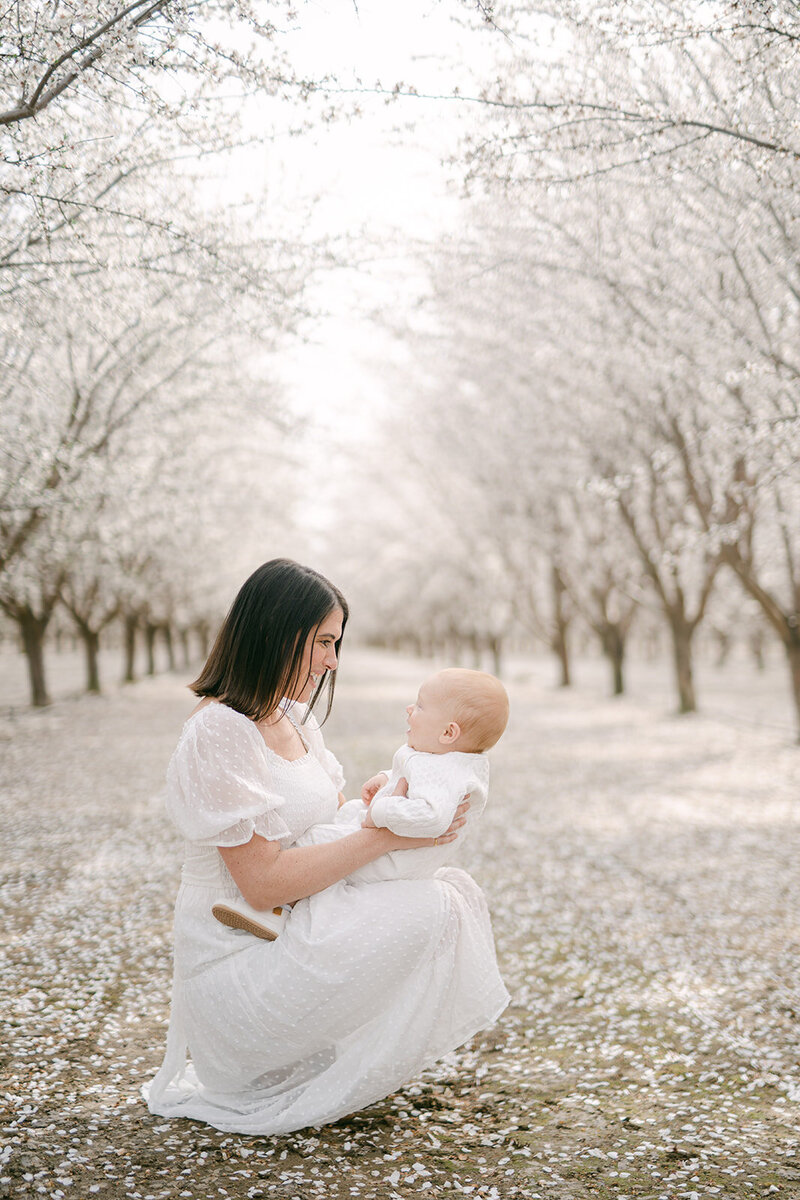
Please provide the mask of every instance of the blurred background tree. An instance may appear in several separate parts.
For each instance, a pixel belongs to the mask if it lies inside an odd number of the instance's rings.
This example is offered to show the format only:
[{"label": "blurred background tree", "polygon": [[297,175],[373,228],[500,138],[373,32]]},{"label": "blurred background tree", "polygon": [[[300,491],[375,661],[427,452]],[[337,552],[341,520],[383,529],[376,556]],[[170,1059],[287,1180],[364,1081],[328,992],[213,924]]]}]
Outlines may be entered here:
[{"label": "blurred background tree", "polygon": [[[356,60],[356,38],[373,18],[370,8],[338,16],[347,50],[317,45],[315,74],[295,51],[319,14],[278,4],[21,5],[5,17],[0,259],[3,448],[0,469],[0,604],[28,648],[36,703],[47,700],[41,644],[52,613],[69,610],[87,648],[89,687],[98,685],[89,647],[107,624],[124,630],[128,679],[139,630],[153,670],[159,640],[169,661],[198,654],[241,572],[278,549],[310,556],[353,593],[355,636],[504,669],[510,650],[541,644],[554,657],[562,686],[575,679],[575,654],[591,644],[607,660],[612,693],[622,693],[629,656],[659,642],[670,648],[677,710],[695,710],[698,638],[728,661],[733,641],[762,659],[768,633],[780,647],[800,725],[800,415],[798,408],[800,289],[797,76],[800,16],[788,0],[765,6],[711,0],[475,4],[455,1],[410,12],[407,74],[390,82]],[[408,218],[388,234],[356,217],[370,174],[347,180],[336,221],[314,215],[298,175],[323,179],[322,130],[337,128],[417,167],[422,148],[450,186],[447,214],[422,226],[411,175],[400,205]],[[239,202],[210,178],[250,145],[263,147],[281,131],[295,134],[302,168],[278,203]],[[312,411],[281,386],[281,360],[328,322],[353,340],[333,350]],[[362,397],[339,409],[331,398],[339,361]]]}]

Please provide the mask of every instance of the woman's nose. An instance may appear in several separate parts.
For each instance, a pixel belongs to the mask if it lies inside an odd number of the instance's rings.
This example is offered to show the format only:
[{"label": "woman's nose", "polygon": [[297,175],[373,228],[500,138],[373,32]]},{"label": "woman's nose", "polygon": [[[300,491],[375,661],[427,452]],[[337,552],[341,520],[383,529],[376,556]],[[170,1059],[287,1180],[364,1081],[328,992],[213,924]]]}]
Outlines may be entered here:
[{"label": "woman's nose", "polygon": [[327,670],[334,670],[337,665],[337,658],[335,650],[332,649],[327,652],[325,663]]}]

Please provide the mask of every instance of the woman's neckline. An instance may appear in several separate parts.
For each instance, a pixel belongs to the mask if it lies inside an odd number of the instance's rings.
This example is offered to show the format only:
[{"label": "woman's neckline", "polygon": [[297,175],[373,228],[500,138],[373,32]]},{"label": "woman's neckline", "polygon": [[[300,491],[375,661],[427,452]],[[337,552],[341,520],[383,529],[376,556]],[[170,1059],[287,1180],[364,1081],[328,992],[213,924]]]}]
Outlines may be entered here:
[{"label": "woman's neckline", "polygon": [[287,758],[272,748],[266,741],[256,722],[251,722],[255,727],[260,739],[269,753],[283,762],[290,763],[301,762],[308,758],[311,752],[310,747],[303,736],[297,723],[290,713],[291,701],[284,698],[279,702],[279,707],[283,708],[283,715],[291,724],[298,736],[301,744],[304,748],[304,753],[296,758]]},{"label": "woman's neckline", "polygon": [[187,719],[187,723],[195,717],[214,706],[225,709],[239,716],[251,726],[259,741],[269,755],[283,763],[292,764],[306,761],[311,756],[311,749],[290,711],[290,707],[293,702],[283,697],[278,706],[283,708],[283,713],[295,730],[304,749],[304,753],[294,758],[288,758],[277,751],[267,743],[257,723],[249,717],[214,697],[207,697],[206,702],[195,709]]}]

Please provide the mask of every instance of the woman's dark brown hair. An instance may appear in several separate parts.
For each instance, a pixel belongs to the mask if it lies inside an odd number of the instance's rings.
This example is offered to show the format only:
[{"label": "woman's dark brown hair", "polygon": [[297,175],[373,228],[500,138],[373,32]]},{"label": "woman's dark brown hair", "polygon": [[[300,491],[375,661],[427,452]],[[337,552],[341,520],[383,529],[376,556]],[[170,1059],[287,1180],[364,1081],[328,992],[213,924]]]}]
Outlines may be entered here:
[{"label": "woman's dark brown hair", "polygon": [[[203,670],[190,687],[199,697],[213,697],[254,720],[261,720],[275,710],[282,697],[292,694],[301,682],[302,660],[308,639],[332,611],[338,608],[343,612],[342,634],[348,617],[348,605],[339,590],[318,572],[287,559],[274,559],[263,564],[244,583],[223,622]],[[321,679],[308,704],[309,712],[328,683],[327,719],[332,704],[336,673],[335,669]],[[337,658],[341,644],[341,636],[335,644]]]}]

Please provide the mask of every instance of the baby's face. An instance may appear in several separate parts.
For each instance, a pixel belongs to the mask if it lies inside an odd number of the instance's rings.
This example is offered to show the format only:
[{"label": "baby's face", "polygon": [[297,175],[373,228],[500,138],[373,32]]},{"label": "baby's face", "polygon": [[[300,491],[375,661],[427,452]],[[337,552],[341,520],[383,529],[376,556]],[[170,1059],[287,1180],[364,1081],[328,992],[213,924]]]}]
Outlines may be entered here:
[{"label": "baby's face", "polygon": [[407,743],[412,749],[429,753],[445,753],[455,748],[451,739],[444,742],[440,740],[448,728],[455,720],[455,701],[446,686],[438,676],[433,676],[421,686],[415,703],[407,706]]}]

